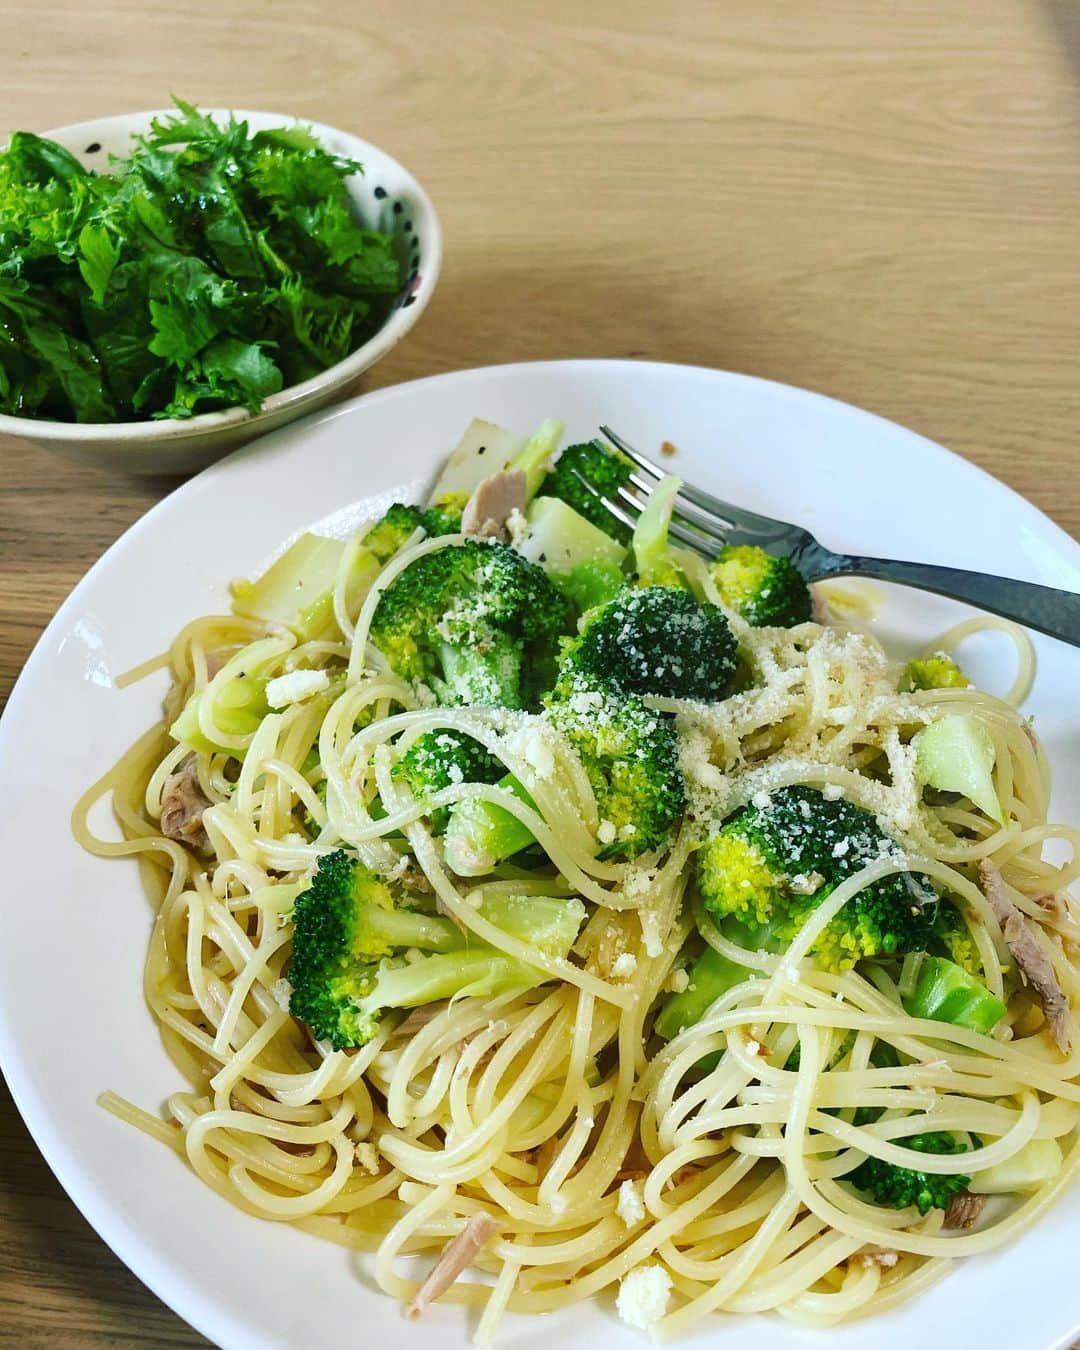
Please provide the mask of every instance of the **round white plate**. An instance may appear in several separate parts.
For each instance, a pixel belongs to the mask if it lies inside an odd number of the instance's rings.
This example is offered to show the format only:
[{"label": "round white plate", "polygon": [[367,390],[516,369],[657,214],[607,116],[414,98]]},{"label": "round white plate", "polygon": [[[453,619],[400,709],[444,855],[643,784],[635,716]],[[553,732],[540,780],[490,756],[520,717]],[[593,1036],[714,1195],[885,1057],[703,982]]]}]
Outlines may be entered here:
[{"label": "round white plate", "polygon": [[[722,497],[809,525],[825,543],[846,552],[938,561],[1080,590],[1080,547],[1029,504],[972,466],[915,434],[863,412],[796,389],[710,370],[619,361],[574,361],[472,370],[385,389],[278,431],[202,474],[161,503],[114,545],[64,604],[27,663],[0,727],[0,814],[7,844],[3,939],[0,948],[0,1063],[35,1139],[73,1200],[118,1255],[176,1311],[223,1347],[349,1347],[370,1344],[441,1350],[466,1343],[467,1314],[440,1306],[415,1327],[369,1283],[363,1260],[283,1225],[247,1218],[203,1186],[170,1151],[99,1110],[94,1098],[108,1087],[153,1110],[180,1085],[142,1002],[140,979],[151,917],[134,864],[85,856],[69,835],[68,818],[75,799],[158,715],[161,679],[119,692],[115,677],[166,646],[186,620],[228,606],[227,581],[259,570],[297,530],[365,501],[371,514],[426,482],[474,415],[528,433],[547,416],[564,418],[571,438],[589,438],[606,421],[648,454],[667,438],[680,449],[671,467]],[[735,1334],[741,1350],[781,1350],[808,1346],[905,1350],[959,1334],[963,1344],[1036,1350],[1066,1342],[1080,1322],[1080,1288],[1065,1273],[1080,1245],[1079,1190],[1021,1241],[991,1256],[971,1259],[917,1301],[888,1316],[823,1333],[806,1332],[770,1317],[717,1319],[691,1345]],[[1080,651],[1037,637],[1041,672],[1029,705],[1057,771],[1056,815],[1080,821]],[[559,1342],[610,1350],[644,1343],[615,1318],[609,1300],[548,1319],[508,1318],[500,1343],[533,1350]],[[963,614],[963,607],[917,593],[888,590],[878,623],[885,640],[911,646],[924,642]],[[1011,681],[1008,645],[986,637],[963,654],[985,686],[1001,690]]]}]

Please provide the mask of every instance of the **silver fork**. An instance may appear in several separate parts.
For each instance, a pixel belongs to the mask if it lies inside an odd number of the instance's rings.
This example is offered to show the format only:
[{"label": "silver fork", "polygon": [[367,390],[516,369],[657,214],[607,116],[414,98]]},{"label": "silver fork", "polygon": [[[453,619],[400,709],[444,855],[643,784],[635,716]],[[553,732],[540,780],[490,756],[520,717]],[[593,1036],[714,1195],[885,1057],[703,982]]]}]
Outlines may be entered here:
[{"label": "silver fork", "polygon": [[[808,581],[840,576],[862,576],[907,585],[957,599],[1038,630],[1080,647],[1080,594],[1008,578],[997,577],[939,565],[844,555],[828,550],[805,528],[737,507],[684,482],[676,502],[668,535],[707,557],[715,559],[725,545],[756,544],[771,553],[789,558]],[[638,452],[607,426],[600,427],[603,436],[632,461],[638,471],[630,473],[629,486],[617,488],[617,500],[603,495],[581,478],[614,517],[632,529],[647,497],[666,472]]]}]

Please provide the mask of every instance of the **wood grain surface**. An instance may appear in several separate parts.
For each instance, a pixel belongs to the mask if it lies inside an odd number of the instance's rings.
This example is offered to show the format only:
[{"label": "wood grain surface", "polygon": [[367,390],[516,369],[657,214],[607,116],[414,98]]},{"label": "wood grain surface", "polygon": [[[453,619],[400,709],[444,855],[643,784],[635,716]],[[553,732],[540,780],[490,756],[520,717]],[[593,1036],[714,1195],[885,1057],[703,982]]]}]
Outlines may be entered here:
[{"label": "wood grain surface", "polygon": [[[726,367],[810,387],[894,418],[953,448],[1023,492],[1072,533],[1080,533],[1080,379],[1080,17],[1074,0],[897,0],[777,0],[694,0],[525,3],[521,0],[367,0],[363,5],[317,0],[4,0],[0,68],[0,135],[163,104],[170,90],[203,104],[276,109],[353,129],[403,160],[430,190],[444,221],[448,255],[438,295],[412,337],[369,376],[369,388],[475,364],[568,356],[634,356]],[[20,1346],[205,1345],[122,1267],[64,1198],[5,1095],[0,1102],[0,1341]],[[0,699],[5,697],[42,628],[90,563],[175,482],[97,473],[0,437]]]}]

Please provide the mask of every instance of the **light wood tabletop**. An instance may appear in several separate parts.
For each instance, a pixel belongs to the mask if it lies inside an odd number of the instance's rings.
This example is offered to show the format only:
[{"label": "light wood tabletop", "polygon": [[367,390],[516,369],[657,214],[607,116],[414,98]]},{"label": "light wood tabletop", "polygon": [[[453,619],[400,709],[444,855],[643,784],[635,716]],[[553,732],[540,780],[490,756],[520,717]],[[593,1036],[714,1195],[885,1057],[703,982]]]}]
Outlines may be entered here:
[{"label": "light wood tabletop", "polygon": [[[1080,13],[1071,0],[906,0],[887,6],[864,0],[644,4],[644,0],[407,2],[343,5],[324,0],[97,0],[6,0],[0,64],[0,135],[18,126],[38,130],[118,111],[160,106],[171,91],[206,105],[270,108],[353,129],[403,160],[431,192],[444,222],[448,257],[437,297],[413,335],[369,377],[368,388],[483,363],[571,356],[635,356],[729,368],[817,389],[902,422],[958,451],[1018,489],[1074,534],[1080,532],[1080,385],[1076,366],[1080,340]],[[24,1346],[205,1344],[123,1268],[66,1200],[5,1097],[0,1117],[0,1340]],[[175,482],[93,472],[0,437],[0,698],[5,697],[43,626],[91,562]]]}]

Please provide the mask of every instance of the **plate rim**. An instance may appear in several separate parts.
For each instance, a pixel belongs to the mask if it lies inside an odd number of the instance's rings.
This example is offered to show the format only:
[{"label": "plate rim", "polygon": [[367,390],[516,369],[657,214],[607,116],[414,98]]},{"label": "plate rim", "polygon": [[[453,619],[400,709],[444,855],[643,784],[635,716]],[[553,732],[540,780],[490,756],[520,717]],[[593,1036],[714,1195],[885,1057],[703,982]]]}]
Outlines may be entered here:
[{"label": "plate rim", "polygon": [[[646,367],[697,374],[766,388],[773,397],[831,405],[834,414],[872,420],[918,439],[973,471],[1046,533],[1080,566],[1080,542],[1026,497],[981,466],[927,436],[875,412],[813,390],[743,372],[675,362],[603,357],[507,362],[437,373],[359,394],[266,434],[187,479],[128,526],[100,555],[63,600],[33,646],[11,690],[0,720],[0,766],[6,762],[7,748],[23,704],[31,698],[35,667],[46,657],[48,645],[98,577],[128,540],[141,534],[207,477],[223,472],[236,462],[258,456],[267,444],[304,435],[316,425],[350,415],[359,405],[369,406],[424,391],[433,386],[486,377],[511,378],[517,373],[543,369],[553,372]],[[19,1046],[3,993],[0,989],[0,1067],[22,1121],[49,1168],[81,1215],[124,1265],[174,1313],[214,1343],[227,1334],[229,1347],[266,1347],[267,1340],[253,1337],[251,1329],[138,1238],[129,1222],[89,1174],[80,1174],[74,1147],[64,1139],[36,1086]],[[1080,1331],[1080,1312],[1072,1324],[1047,1350],[1063,1350]]]}]

